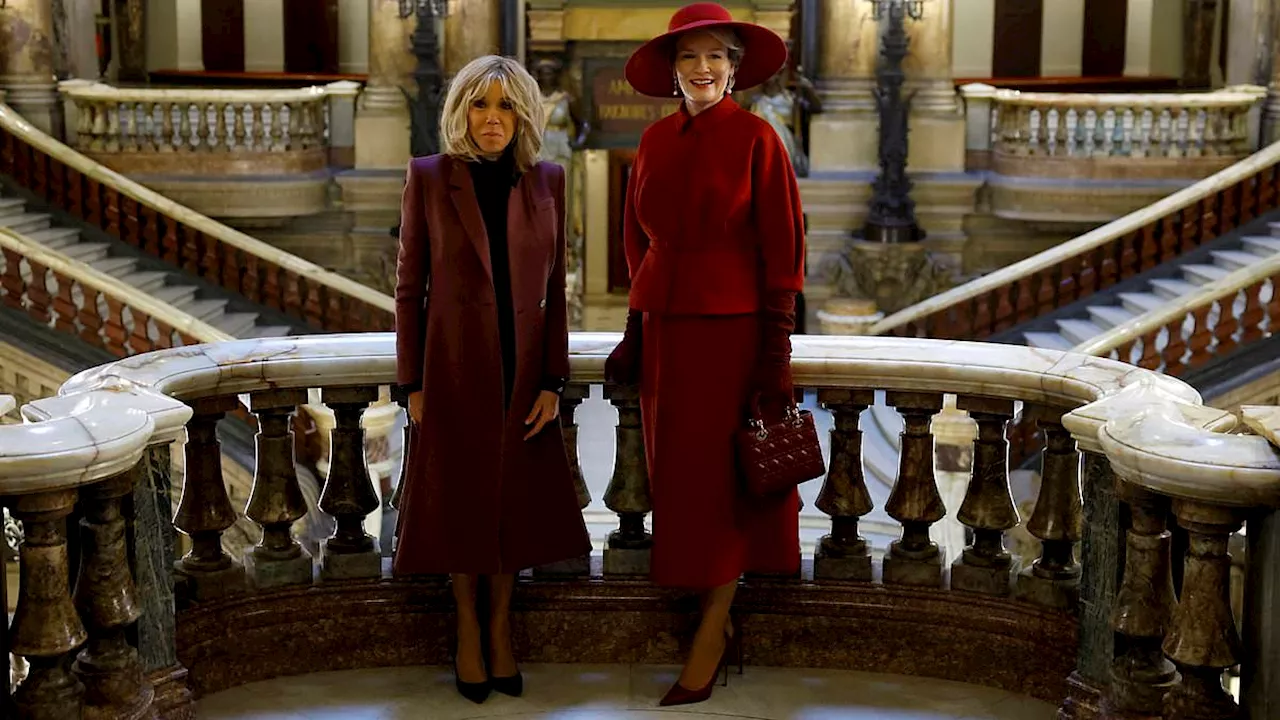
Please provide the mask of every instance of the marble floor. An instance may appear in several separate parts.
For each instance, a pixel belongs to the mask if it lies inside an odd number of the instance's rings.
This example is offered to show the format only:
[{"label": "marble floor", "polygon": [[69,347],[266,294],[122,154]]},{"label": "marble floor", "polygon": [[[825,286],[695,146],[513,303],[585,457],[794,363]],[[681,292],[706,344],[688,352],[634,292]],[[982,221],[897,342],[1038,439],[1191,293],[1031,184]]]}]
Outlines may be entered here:
[{"label": "marble floor", "polygon": [[1052,720],[1057,712],[1051,704],[993,689],[925,678],[852,672],[748,667],[744,676],[731,675],[728,687],[717,687],[708,703],[680,708],[657,708],[657,701],[678,675],[678,667],[606,665],[525,665],[526,694],[518,699],[495,694],[482,706],[463,700],[455,691],[450,667],[415,667],[314,674],[247,685],[210,696],[199,702],[198,720],[465,720],[473,718],[504,718],[511,720],[694,720],[702,718],[774,720]]}]

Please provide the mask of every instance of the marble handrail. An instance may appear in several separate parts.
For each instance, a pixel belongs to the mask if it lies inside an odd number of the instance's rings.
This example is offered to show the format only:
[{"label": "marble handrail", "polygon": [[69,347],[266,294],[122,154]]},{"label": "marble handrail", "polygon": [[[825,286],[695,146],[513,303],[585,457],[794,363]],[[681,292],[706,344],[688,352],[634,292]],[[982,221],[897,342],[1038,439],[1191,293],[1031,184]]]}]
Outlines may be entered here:
[{"label": "marble handrail", "polygon": [[[1109,356],[1138,341],[1154,342],[1155,334],[1166,328],[1180,332],[1184,319],[1195,315],[1197,310],[1203,310],[1206,316],[1215,303],[1223,303],[1219,308],[1219,321],[1226,319],[1236,320],[1233,306],[1238,295],[1252,289],[1260,291],[1265,284],[1270,283],[1273,300],[1280,289],[1280,254],[1258,259],[1258,260],[1199,287],[1195,291],[1113,327],[1103,333],[1075,346],[1072,351],[1097,356]],[[1248,331],[1255,328],[1258,336],[1264,334],[1260,326],[1266,324],[1269,332],[1274,332],[1275,324],[1280,317],[1271,317],[1258,300],[1258,292],[1252,292],[1253,309],[1257,310],[1256,317],[1240,319],[1250,324],[1242,330]],[[1232,343],[1230,347],[1216,348],[1220,353],[1236,346]],[[1120,360],[1128,362],[1135,359],[1121,356]],[[1232,336],[1218,339],[1230,343]],[[1192,364],[1199,364],[1200,358],[1193,358]]]},{"label": "marble handrail", "polygon": [[293,89],[234,89],[118,87],[103,83],[79,80],[72,80],[59,83],[60,92],[73,98],[104,102],[207,103],[237,103],[250,104],[307,102],[324,99],[329,91],[324,85]]},{"label": "marble handrail", "polygon": [[927,317],[1051,269],[1135,233],[1180,211],[1191,208],[1240,183],[1280,163],[1280,143],[1275,143],[1237,163],[1139,210],[1135,211],[1069,241],[944,292],[892,314],[871,327],[867,334],[884,335],[922,321]]},{"label": "marble handrail", "polygon": [[[1064,421],[1082,448],[1118,454],[1113,460],[1122,461],[1126,453],[1170,452],[1166,463],[1185,467],[1186,483],[1198,497],[1232,504],[1241,490],[1266,498],[1280,492],[1280,459],[1272,458],[1271,466],[1260,466],[1255,439],[1225,433],[1237,425],[1234,415],[1202,406],[1198,393],[1182,381],[1104,358],[998,344],[910,339],[806,336],[795,338],[793,360],[797,385],[834,388],[875,386],[884,389],[992,396],[1050,406],[1075,408]],[[64,417],[98,413],[104,396],[119,404],[132,396],[154,416],[156,433],[179,433],[188,416],[174,410],[198,398],[231,395],[270,388],[309,388],[320,384],[345,386],[389,384],[394,381],[394,336],[386,332],[234,341],[151,353],[128,358],[76,374],[61,389],[58,397],[36,400],[21,409],[27,421],[41,423]],[[571,341],[572,372],[576,382],[597,383],[603,381],[603,362],[618,337],[614,333],[575,334]],[[1157,436],[1154,450],[1146,449],[1134,417],[1149,402],[1162,410],[1161,422],[1178,428],[1191,447],[1166,449]],[[11,446],[0,427],[0,495],[20,487],[30,490],[42,487],[40,481],[3,470]],[[1128,438],[1129,443],[1107,445],[1100,434],[1106,428],[1107,437]],[[1257,476],[1269,477],[1269,489],[1259,490]],[[1250,478],[1245,484],[1236,479],[1241,472]],[[148,438],[137,436],[133,441],[142,446]]]},{"label": "marble handrail", "polygon": [[216,240],[220,243],[259,260],[262,265],[270,265],[331,290],[335,293],[386,313],[394,313],[394,300],[389,296],[279,249],[194,211],[92,160],[37,129],[7,105],[0,104],[0,128],[78,173],[179,222],[186,227]]},{"label": "marble handrail", "polygon": [[[71,302],[72,306],[67,308],[70,315],[77,315],[75,311],[84,312],[70,296],[73,287],[95,291],[97,296],[117,300],[122,307],[135,311],[197,343],[219,342],[234,339],[234,337],[177,308],[156,299],[152,296],[110,275],[100,272],[88,264],[67,256],[5,228],[0,228],[0,249],[24,259],[27,263],[36,265],[53,274],[55,279],[61,277],[71,281],[63,300]],[[49,295],[57,294],[59,290],[46,288]],[[9,290],[6,282],[4,290]]]},{"label": "marble handrail", "polygon": [[1154,108],[1193,108],[1237,106],[1250,107],[1265,97],[1266,88],[1246,85],[1226,88],[1208,92],[1186,93],[1074,93],[1028,92],[1006,89],[995,89],[989,96],[999,104],[1031,106],[1081,106],[1123,108],[1145,107]]}]

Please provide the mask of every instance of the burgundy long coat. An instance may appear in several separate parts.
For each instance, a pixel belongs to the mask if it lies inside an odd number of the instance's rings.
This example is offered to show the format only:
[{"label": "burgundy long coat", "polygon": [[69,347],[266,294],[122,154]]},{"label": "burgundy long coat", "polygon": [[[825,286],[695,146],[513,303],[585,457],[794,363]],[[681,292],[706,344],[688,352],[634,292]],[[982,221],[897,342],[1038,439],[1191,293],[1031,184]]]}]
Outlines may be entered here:
[{"label": "burgundy long coat", "polygon": [[590,550],[558,422],[550,422],[539,435],[525,442],[525,421],[546,376],[569,377],[567,311],[565,294],[564,171],[558,166],[542,162],[520,176],[509,197],[507,234],[517,364],[509,411],[504,409],[504,385],[497,310],[488,238],[471,176],[464,161],[438,155],[411,161],[403,197],[396,295],[397,382],[424,391],[423,420],[412,432],[400,509],[397,549],[393,567],[396,574],[508,573],[581,555]]}]

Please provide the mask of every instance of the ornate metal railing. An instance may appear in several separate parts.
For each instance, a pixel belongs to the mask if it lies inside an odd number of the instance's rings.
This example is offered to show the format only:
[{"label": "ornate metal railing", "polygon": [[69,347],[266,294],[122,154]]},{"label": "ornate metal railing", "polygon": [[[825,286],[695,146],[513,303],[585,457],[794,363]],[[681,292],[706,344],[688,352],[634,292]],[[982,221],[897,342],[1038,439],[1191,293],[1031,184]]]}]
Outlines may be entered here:
[{"label": "ornate metal railing", "polygon": [[1280,206],[1280,144],[1275,144],[1232,166],[1140,210],[1102,226],[1068,242],[930,298],[887,317],[870,328],[870,334],[980,340],[1083,299],[1196,248]]},{"label": "ornate metal railing", "polygon": [[302,320],[319,329],[336,332],[391,328],[395,312],[392,298],[266,244],[166,198],[71,149],[34,128],[10,108],[0,104],[0,171],[42,202],[98,228],[152,256],[256,302]]},{"label": "ornate metal railing", "polygon": [[146,174],[268,174],[322,170],[328,163],[329,128],[327,87],[266,90],[224,90],[124,88],[82,81],[69,81],[62,84],[61,92],[74,107],[75,149],[120,172]]},{"label": "ornate metal railing", "polygon": [[[816,504],[832,521],[802,577],[748,578],[738,599],[751,663],[905,672],[989,684],[1062,703],[1068,717],[1092,717],[1099,706],[1165,718],[1235,717],[1236,706],[1221,684],[1224,670],[1240,664],[1251,711],[1280,699],[1259,673],[1274,672],[1270,640],[1240,648],[1230,606],[1228,537],[1247,521],[1250,542],[1271,543],[1273,509],[1280,504],[1280,454],[1265,438],[1234,433],[1236,417],[1201,405],[1197,392],[1177,380],[1107,359],[1010,346],[924,340],[797,337],[794,375],[834,417],[829,468]],[[361,521],[378,506],[362,453],[361,414],[394,379],[394,339],[389,333],[229,342],[133,357],[77,375],[58,394],[22,408],[28,425],[0,427],[0,497],[27,530],[20,552],[23,582],[8,646],[31,666],[14,699],[17,717],[131,716],[149,707],[162,717],[178,716],[196,695],[279,674],[390,664],[445,662],[449,653],[449,590],[438,578],[390,579]],[[520,584],[521,652],[528,661],[669,662],[679,656],[679,644],[662,640],[682,633],[696,606],[642,581],[653,537],[645,522],[651,508],[635,391],[606,385],[603,396],[618,410],[616,461],[604,503],[618,518],[598,564],[587,558],[536,570]],[[928,530],[947,513],[935,480],[930,422],[949,394],[977,423],[972,479],[956,514],[973,538],[948,570]],[[313,559],[290,533],[303,515],[288,419],[314,388],[335,412],[328,475],[319,506],[336,518],[337,529]],[[881,560],[861,537],[859,523],[874,507],[861,468],[859,418],[878,390],[905,418],[899,472],[885,509],[901,526],[901,536]],[[258,417],[256,478],[244,509],[230,503],[220,468],[219,419],[242,404]],[[1035,419],[1048,438],[1038,498],[1030,518],[1020,518],[1011,498],[1006,429],[1015,415]],[[600,375],[616,335],[581,335],[570,342],[575,383],[561,405],[570,459],[578,467],[575,413]],[[242,512],[263,528],[260,542],[241,559],[227,555],[220,538]],[[1280,564],[1251,550],[1247,594],[1271,587]],[[1032,557],[1016,558],[1005,549],[1005,537],[1021,525],[1039,542]],[[1246,422],[1275,437],[1276,408],[1247,409]],[[1169,512],[1191,539],[1186,558],[1171,555]],[[68,548],[78,538],[80,578],[72,595]],[[185,478],[170,476],[170,452],[184,453]],[[175,529],[190,541],[175,567]],[[183,492],[175,510],[168,507],[169,488],[179,481]],[[859,643],[826,643],[832,633],[852,633]],[[1180,569],[1180,603],[1173,603],[1174,567]],[[71,538],[65,520],[75,511],[82,517]],[[591,498],[579,479],[582,505]]]}]

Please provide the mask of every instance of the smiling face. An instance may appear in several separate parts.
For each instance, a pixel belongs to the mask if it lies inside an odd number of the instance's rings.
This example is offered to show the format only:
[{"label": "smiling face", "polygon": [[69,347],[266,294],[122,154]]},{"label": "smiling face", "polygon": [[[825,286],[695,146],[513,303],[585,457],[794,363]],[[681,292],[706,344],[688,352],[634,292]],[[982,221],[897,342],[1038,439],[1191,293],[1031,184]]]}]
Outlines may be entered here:
[{"label": "smiling face", "polygon": [[514,139],[517,116],[511,101],[506,98],[502,84],[495,80],[490,83],[485,94],[475,99],[468,109],[468,129],[470,137],[482,155],[492,158],[500,155]]},{"label": "smiling face", "polygon": [[729,57],[729,51],[725,44],[709,33],[699,32],[681,36],[677,42],[674,66],[676,76],[691,113],[695,114],[721,101],[730,85],[735,68]]}]

